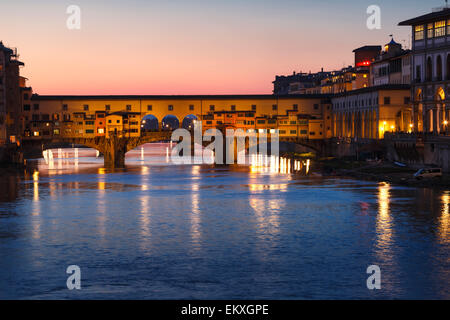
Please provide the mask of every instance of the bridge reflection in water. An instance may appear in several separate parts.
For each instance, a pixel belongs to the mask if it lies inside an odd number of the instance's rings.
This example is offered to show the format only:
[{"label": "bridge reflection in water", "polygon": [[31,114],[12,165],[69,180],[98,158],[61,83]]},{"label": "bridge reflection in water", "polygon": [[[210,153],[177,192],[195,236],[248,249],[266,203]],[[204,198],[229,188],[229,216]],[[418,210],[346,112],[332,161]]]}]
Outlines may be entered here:
[{"label": "bridge reflection in water", "polygon": [[[48,167],[51,173],[56,174],[61,174],[70,168],[76,172],[78,172],[80,165],[85,166],[91,163],[101,164],[102,160],[98,155],[96,150],[89,148],[60,148],[56,149],[48,149],[43,151],[43,156],[42,160]],[[249,165],[251,173],[262,173],[266,174],[275,173],[288,174],[292,173],[309,174],[311,165],[311,159],[296,160],[285,157],[258,154],[256,155],[248,155],[244,157],[243,165]],[[174,143],[153,143],[143,145],[127,153],[126,156],[127,162],[131,165],[139,164],[144,165],[160,164],[175,165],[171,160],[170,156],[175,145]],[[214,152],[208,149],[204,149],[194,154],[192,158],[192,163],[201,164],[201,160],[205,160],[205,164],[214,164]],[[102,168],[102,173],[108,168]]]}]

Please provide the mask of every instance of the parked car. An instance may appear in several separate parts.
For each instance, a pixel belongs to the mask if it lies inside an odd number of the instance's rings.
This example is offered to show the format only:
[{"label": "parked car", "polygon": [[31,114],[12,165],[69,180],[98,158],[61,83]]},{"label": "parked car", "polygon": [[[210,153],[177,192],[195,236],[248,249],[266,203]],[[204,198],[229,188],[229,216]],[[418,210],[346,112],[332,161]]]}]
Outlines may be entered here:
[{"label": "parked car", "polygon": [[426,178],[441,178],[442,176],[442,169],[440,168],[425,168],[421,169],[414,174],[414,177],[419,180]]}]

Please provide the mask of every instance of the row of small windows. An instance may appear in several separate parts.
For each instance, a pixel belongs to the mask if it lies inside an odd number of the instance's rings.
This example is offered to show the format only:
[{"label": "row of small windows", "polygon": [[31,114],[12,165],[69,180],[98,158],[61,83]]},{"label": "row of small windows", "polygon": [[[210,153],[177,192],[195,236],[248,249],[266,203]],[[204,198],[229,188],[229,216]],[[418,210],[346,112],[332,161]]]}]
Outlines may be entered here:
[{"label": "row of small windows", "polygon": [[[31,105],[27,104],[26,103],[23,107],[24,111],[30,111],[31,109]],[[34,112],[39,110],[39,104],[35,104],[34,103],[33,108]],[[62,110],[64,111],[68,111],[68,107],[67,103],[62,105]],[[273,111],[277,111],[279,106],[275,104],[271,106]],[[89,105],[83,105],[83,110],[85,111],[89,111]],[[105,109],[106,111],[110,111],[111,109],[111,105],[105,105]],[[298,104],[294,104],[293,107],[293,111],[298,111]],[[126,109],[127,111],[131,111],[132,110],[132,106],[130,105],[126,105]],[[152,105],[148,105],[147,107],[147,111],[151,111],[153,110],[153,106]],[[168,105],[168,109],[169,111],[173,111],[174,110],[174,106],[172,105]],[[210,105],[209,108],[210,111],[215,111],[215,105]],[[256,111],[257,106],[252,104],[251,109],[252,111]],[[319,110],[319,104],[314,104],[314,110]],[[236,105],[231,105],[231,111],[236,111]],[[189,108],[190,112],[194,110],[194,105],[190,105]]]},{"label": "row of small windows", "polygon": [[[419,25],[414,27],[415,40],[421,40],[425,39],[425,26],[426,28],[426,34],[428,39],[431,39],[437,37],[442,37],[446,35],[446,34],[450,35],[450,20],[441,20],[443,21],[439,21],[425,25]],[[447,34],[446,32],[447,29]]]},{"label": "row of small windows", "polygon": [[[62,111],[67,111],[68,109],[68,105],[63,103],[62,107]],[[273,111],[277,111],[279,106],[275,104],[271,106]],[[83,105],[83,110],[85,111],[89,111],[89,105]],[[111,109],[111,105],[105,105],[105,109],[106,111],[110,111]],[[153,110],[153,106],[151,105],[147,105],[147,111],[151,111]],[[127,111],[131,111],[132,110],[132,106],[130,105],[126,105],[126,109]],[[174,110],[174,106],[172,105],[168,105],[168,109],[169,111],[173,111]],[[26,111],[30,110],[30,105],[24,105],[24,110]],[[215,105],[210,105],[209,108],[210,111],[215,111]],[[297,111],[298,109],[298,104],[294,104],[293,106],[293,110]],[[252,111],[256,111],[257,106],[252,104],[251,109]],[[236,111],[236,105],[231,105],[231,111]],[[189,110],[192,111],[195,109],[194,105],[189,105]],[[314,110],[318,110],[319,108],[319,104],[314,104]],[[40,105],[36,104],[34,106],[34,110],[39,110],[39,106]]]},{"label": "row of small windows", "polygon": [[356,100],[345,102],[338,102],[334,105],[338,108],[353,107],[361,106],[365,106],[365,105],[369,106],[376,103],[377,101],[377,99],[368,99],[366,100]]},{"label": "row of small windows", "polygon": [[[350,101],[346,104],[345,102],[339,102],[334,105],[338,108],[343,108],[347,105],[348,107],[352,107],[365,106],[365,101],[363,100],[353,100],[355,101]],[[384,106],[385,105],[390,105],[391,103],[391,97],[387,96],[383,99]],[[404,99],[403,103],[408,105],[410,102],[410,97],[404,97]],[[372,99],[369,99],[366,101],[368,106],[372,104]],[[373,99],[374,104],[376,101],[376,99]]]},{"label": "row of small windows", "polygon": [[[306,130],[300,130],[300,134],[303,135],[307,135],[308,133],[308,131]],[[286,130],[279,130],[279,134],[282,135],[286,134]],[[290,129],[289,134],[297,134],[297,130],[291,130]],[[315,135],[315,133],[316,132],[313,131],[309,132],[309,135]],[[322,135],[322,132],[318,133],[321,135]]]}]

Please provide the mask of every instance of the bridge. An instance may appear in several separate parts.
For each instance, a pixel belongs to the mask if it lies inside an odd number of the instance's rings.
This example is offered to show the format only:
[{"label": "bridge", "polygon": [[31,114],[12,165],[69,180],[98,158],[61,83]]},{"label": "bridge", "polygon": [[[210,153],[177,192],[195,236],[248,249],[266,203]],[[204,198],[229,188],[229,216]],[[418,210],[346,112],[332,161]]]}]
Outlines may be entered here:
[{"label": "bridge", "polygon": [[37,139],[28,137],[22,138],[22,150],[26,156],[31,149],[38,147],[41,150],[45,149],[49,146],[58,144],[65,145],[81,145],[98,150],[100,152],[104,155],[104,166],[110,168],[121,168],[125,166],[125,154],[141,145],[161,141],[170,141],[172,132],[168,131],[161,131],[148,133],[140,137],[121,137],[112,135],[108,138],[104,136],[92,138],[72,137],[52,137],[48,139]]},{"label": "bridge", "polygon": [[[58,136],[54,136],[46,138],[42,137],[23,137],[21,140],[21,151],[27,159],[31,154],[40,155],[43,150],[59,145],[80,145],[95,149],[102,153],[104,157],[104,166],[108,168],[121,168],[125,167],[125,154],[130,151],[144,144],[165,141],[170,141],[172,136],[172,131],[157,131],[144,133],[139,137],[125,137],[116,135],[102,136],[91,138]],[[285,142],[300,145],[319,155],[324,153],[324,140],[310,140],[293,137],[278,137],[279,142]],[[245,141],[245,149],[249,150],[249,138],[247,137]],[[213,142],[213,141],[203,141],[202,144],[204,148]],[[267,143],[271,143],[271,135],[267,135]],[[235,159],[237,159],[236,152],[236,147],[237,143],[235,143]],[[191,144],[194,144],[193,134]],[[191,147],[191,153],[195,149]],[[225,141],[222,146],[225,148]]]}]

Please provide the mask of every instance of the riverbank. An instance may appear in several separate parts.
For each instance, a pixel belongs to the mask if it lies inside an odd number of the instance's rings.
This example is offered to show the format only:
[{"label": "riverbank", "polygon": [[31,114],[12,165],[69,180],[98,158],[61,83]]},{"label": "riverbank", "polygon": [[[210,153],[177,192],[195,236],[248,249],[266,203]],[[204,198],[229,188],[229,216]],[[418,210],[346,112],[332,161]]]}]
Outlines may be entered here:
[{"label": "riverbank", "polygon": [[[415,167],[409,166],[402,167],[392,162],[383,160],[373,161],[359,161],[350,158],[346,159],[340,159],[331,157],[318,159],[312,162],[311,170],[320,172],[325,176],[334,176],[349,177],[363,180],[383,182],[388,182],[394,184],[416,187],[439,188],[450,189],[450,175],[446,174],[441,178],[428,179],[418,180],[414,178],[414,174],[421,168],[419,166]],[[297,160],[304,160],[310,156],[307,154],[300,154],[288,153],[283,156]]]}]

